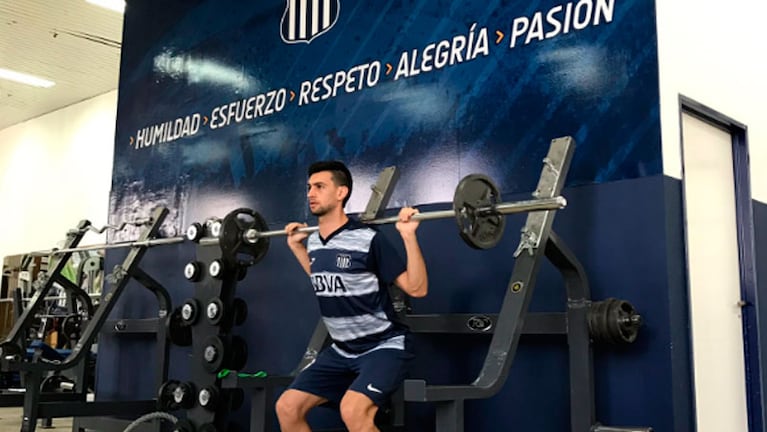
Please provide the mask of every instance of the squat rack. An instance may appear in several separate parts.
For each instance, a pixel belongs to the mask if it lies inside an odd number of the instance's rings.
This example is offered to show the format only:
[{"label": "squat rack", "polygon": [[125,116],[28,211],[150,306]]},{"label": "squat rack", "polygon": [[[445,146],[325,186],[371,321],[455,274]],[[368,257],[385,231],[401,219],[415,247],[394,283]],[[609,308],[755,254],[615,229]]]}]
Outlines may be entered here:
[{"label": "squat rack", "polygon": [[[163,286],[140,268],[139,263],[147,250],[147,245],[133,245],[122,263],[116,266],[108,278],[112,289],[104,295],[98,308],[94,312],[90,298],[86,292],[63,276],[62,270],[83,237],[92,225],[84,219],[68,234],[64,244],[64,250],[57,258],[55,264],[43,278],[37,291],[16,321],[8,336],[0,345],[0,369],[5,372],[18,372],[22,374],[26,390],[23,395],[23,414],[21,432],[34,432],[38,418],[78,417],[76,423],[87,423],[81,417],[100,417],[111,415],[141,415],[155,410],[156,400],[114,401],[87,401],[87,386],[83,379],[93,343],[101,329],[107,327],[119,333],[156,333],[158,385],[167,378],[168,360],[168,347],[165,320],[171,305],[169,293]],[[67,357],[60,361],[50,361],[39,355],[28,358],[25,338],[28,329],[55,283],[63,287],[70,297],[79,299],[87,310],[90,318],[82,331],[82,335]],[[135,279],[154,294],[158,302],[158,317],[149,319],[123,319],[112,323],[106,320],[131,279]],[[46,374],[74,368],[77,380],[71,393],[43,393],[40,387]],[[141,229],[138,241],[145,241],[156,236],[169,210],[163,207],[158,207],[153,211],[149,220]],[[101,429],[106,423],[98,420]]]}]

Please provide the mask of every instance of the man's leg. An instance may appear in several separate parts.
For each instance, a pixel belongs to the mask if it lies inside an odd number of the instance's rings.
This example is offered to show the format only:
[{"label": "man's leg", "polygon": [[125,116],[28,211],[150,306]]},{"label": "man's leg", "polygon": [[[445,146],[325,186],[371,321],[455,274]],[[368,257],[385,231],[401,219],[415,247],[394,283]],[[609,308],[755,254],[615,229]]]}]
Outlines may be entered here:
[{"label": "man's leg", "polygon": [[358,357],[355,361],[354,368],[359,374],[343,397],[341,403],[341,415],[350,432],[375,432],[380,430],[374,424],[376,414],[380,407],[384,407],[389,404],[391,396],[401,385],[406,375],[413,356],[410,352],[396,349],[378,349]]},{"label": "man's leg", "polygon": [[312,432],[306,421],[306,414],[313,408],[326,402],[327,400],[318,396],[298,390],[292,389],[287,389],[280,397],[276,403],[276,412],[282,432]]},{"label": "man's leg", "polygon": [[341,401],[340,408],[340,414],[349,432],[377,432],[380,430],[374,425],[375,416],[378,410],[378,406],[367,396],[353,390],[348,390],[345,394]]}]

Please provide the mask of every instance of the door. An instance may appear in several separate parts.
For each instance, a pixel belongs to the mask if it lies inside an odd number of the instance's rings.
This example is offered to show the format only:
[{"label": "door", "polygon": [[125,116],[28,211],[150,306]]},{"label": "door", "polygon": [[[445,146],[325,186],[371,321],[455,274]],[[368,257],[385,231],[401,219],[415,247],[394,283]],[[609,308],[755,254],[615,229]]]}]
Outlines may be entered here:
[{"label": "door", "polygon": [[685,208],[688,271],[697,430],[701,432],[748,431],[748,426],[740,277],[732,139],[729,132],[683,112],[682,118],[683,181]]}]

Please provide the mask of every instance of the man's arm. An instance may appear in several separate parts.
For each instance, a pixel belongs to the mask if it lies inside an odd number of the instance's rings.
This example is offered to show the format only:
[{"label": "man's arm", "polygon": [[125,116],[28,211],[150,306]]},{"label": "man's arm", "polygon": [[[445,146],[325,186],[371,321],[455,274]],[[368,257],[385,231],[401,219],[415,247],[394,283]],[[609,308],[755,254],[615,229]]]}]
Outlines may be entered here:
[{"label": "man's arm", "polygon": [[298,228],[305,227],[308,225],[295,222],[286,225],[285,230],[287,234],[287,242],[290,249],[307,275],[311,275],[310,260],[304,240],[308,237],[308,233],[296,231]]},{"label": "man's arm", "polygon": [[428,291],[428,277],[426,268],[416,234],[416,230],[420,222],[410,219],[413,215],[419,212],[412,208],[406,207],[401,210],[399,214],[399,222],[397,222],[396,227],[400,233],[404,244],[407,258],[406,261],[406,270],[396,278],[395,282],[404,292],[413,297],[423,297],[427,295]]}]

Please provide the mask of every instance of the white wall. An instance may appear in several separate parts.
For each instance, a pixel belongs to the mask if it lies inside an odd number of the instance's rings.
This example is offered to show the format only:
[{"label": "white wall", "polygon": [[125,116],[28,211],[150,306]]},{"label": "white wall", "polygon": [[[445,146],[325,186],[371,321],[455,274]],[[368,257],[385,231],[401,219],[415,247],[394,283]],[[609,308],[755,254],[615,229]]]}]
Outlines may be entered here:
[{"label": "white wall", "polygon": [[[80,220],[87,219],[98,227],[107,223],[109,196],[111,184],[117,99],[117,90],[13,126],[0,131],[0,228],[0,257],[36,250],[53,248],[64,238],[67,231],[75,227]],[[105,238],[89,232],[81,244],[102,242]]]},{"label": "white wall", "polygon": [[767,203],[767,84],[767,57],[764,44],[767,39],[767,29],[764,25],[765,0],[656,0],[659,53],[661,113],[664,173],[681,179],[679,95],[687,96],[747,126],[751,161],[752,198]]}]

